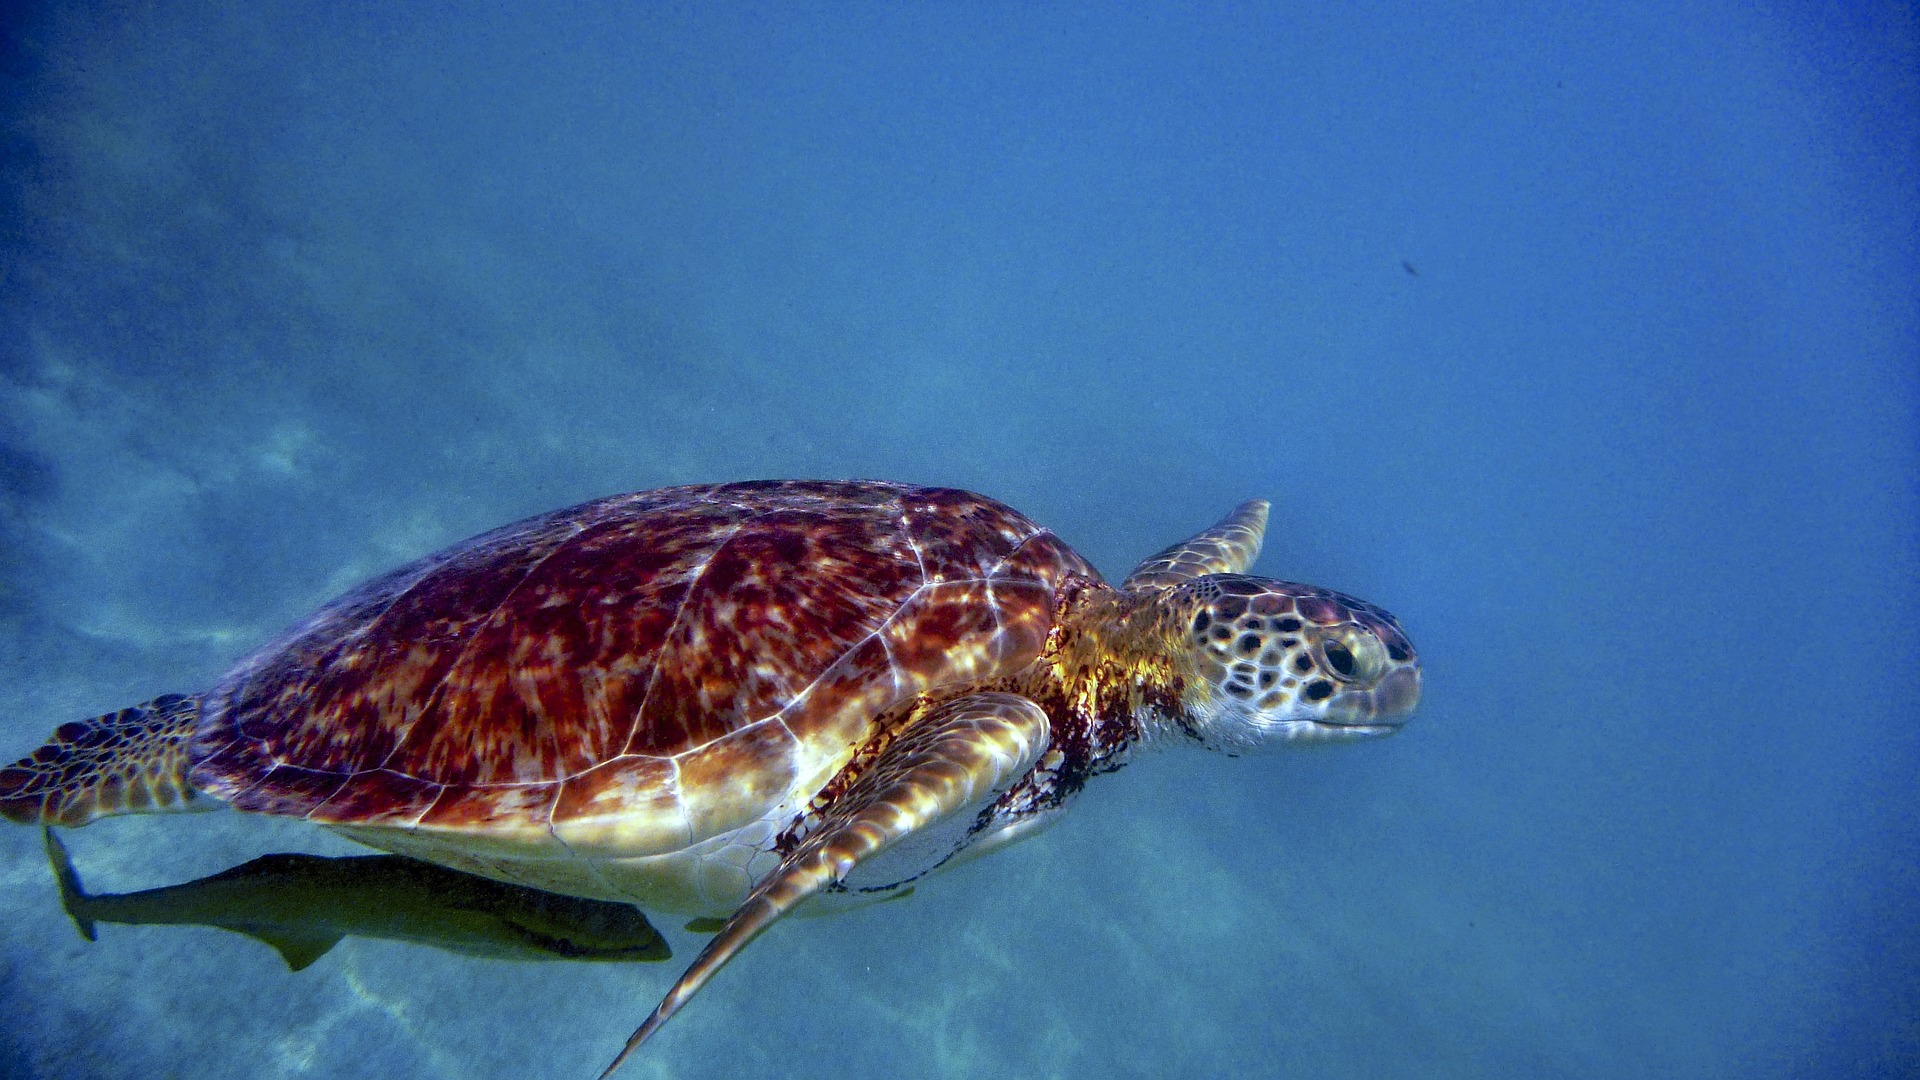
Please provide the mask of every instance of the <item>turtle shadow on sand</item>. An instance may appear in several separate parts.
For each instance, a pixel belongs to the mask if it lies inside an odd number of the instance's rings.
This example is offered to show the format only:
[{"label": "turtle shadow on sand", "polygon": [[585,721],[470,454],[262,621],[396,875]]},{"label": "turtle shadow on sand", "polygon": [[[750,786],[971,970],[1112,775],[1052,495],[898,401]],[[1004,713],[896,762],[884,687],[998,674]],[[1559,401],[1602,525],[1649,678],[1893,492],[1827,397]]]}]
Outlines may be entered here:
[{"label": "turtle shadow on sand", "polygon": [[636,908],[626,904],[559,895],[461,873],[402,856],[386,855],[331,858],[304,854],[270,854],[225,871],[182,884],[123,894],[87,894],[63,844],[50,828],[44,831],[46,849],[64,908],[84,938],[97,941],[97,923],[206,926],[244,934],[275,948],[293,972],[307,968],[347,936],[408,942],[460,954],[505,960],[662,961],[671,957],[669,945]]}]

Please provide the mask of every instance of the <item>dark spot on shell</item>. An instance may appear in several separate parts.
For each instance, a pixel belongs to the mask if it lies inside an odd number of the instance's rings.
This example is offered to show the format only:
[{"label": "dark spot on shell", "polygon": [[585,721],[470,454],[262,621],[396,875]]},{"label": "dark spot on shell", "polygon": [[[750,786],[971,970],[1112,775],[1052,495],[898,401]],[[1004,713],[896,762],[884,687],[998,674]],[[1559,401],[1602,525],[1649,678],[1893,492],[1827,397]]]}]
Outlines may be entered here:
[{"label": "dark spot on shell", "polygon": [[1260,688],[1265,689],[1271,688],[1278,677],[1276,671],[1268,670],[1260,673],[1258,677],[1258,684]]},{"label": "dark spot on shell", "polygon": [[1262,642],[1259,636],[1251,632],[1241,637],[1238,643],[1238,650],[1242,655],[1251,656],[1259,652]]},{"label": "dark spot on shell", "polygon": [[1209,627],[1211,620],[1209,613],[1204,610],[1196,614],[1193,624],[1193,632],[1197,635],[1204,635]]},{"label": "dark spot on shell", "polygon": [[1319,701],[1324,700],[1333,694],[1333,684],[1326,680],[1315,680],[1307,684],[1304,693],[1306,699],[1312,701]]},{"label": "dark spot on shell", "polygon": [[1233,635],[1232,628],[1226,625],[1217,625],[1212,628],[1211,634],[1214,640],[1220,642],[1227,642]]},{"label": "dark spot on shell", "polygon": [[1304,653],[1295,658],[1293,665],[1296,670],[1303,674],[1311,672],[1314,666],[1312,658]]},{"label": "dark spot on shell", "polygon": [[1288,617],[1275,620],[1274,629],[1284,633],[1296,632],[1302,628],[1302,624],[1297,618]]},{"label": "dark spot on shell", "polygon": [[1239,699],[1245,700],[1251,697],[1253,693],[1252,688],[1238,683],[1231,683],[1226,686],[1225,690],[1229,695]]}]

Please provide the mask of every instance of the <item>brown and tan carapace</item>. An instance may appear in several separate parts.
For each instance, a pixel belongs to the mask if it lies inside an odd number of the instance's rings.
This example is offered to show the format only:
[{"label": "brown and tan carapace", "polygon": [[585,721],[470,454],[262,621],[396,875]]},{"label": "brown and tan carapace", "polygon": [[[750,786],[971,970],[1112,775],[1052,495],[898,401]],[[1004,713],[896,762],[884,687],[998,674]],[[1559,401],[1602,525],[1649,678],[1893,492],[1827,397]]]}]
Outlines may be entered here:
[{"label": "brown and tan carapace", "polygon": [[1048,825],[1091,777],[1117,769],[1142,745],[1193,743],[1233,753],[1390,734],[1419,700],[1419,661],[1395,620],[1381,609],[1327,590],[1244,575],[1259,552],[1268,505],[1249,501],[1208,531],[1147,559],[1116,589],[1051,533],[995,500],[961,491],[873,482],[780,481],[682,487],[606,498],[503,527],[384,575],[332,602],[199,695],[175,695],[59,729],[44,747],[0,773],[0,814],[17,821],[77,826],[106,814],[166,810],[217,800],[246,811],[307,818],[374,846],[520,885],[725,920],[723,927],[606,1071],[610,1072],[754,935],[794,907],[895,896],[935,868],[996,849]]}]

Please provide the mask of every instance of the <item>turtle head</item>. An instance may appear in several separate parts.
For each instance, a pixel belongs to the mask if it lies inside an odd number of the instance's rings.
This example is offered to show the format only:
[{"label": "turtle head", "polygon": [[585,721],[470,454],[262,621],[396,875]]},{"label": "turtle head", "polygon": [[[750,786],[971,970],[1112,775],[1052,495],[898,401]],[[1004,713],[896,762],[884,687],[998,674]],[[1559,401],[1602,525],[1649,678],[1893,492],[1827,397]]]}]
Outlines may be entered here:
[{"label": "turtle head", "polygon": [[1178,728],[1211,748],[1234,753],[1258,752],[1295,744],[1342,741],[1394,733],[1407,719],[1421,697],[1420,661],[1396,620],[1380,608],[1326,589],[1239,574],[1212,574],[1193,578],[1166,591],[1160,599],[1175,628],[1174,652],[1185,675]]}]

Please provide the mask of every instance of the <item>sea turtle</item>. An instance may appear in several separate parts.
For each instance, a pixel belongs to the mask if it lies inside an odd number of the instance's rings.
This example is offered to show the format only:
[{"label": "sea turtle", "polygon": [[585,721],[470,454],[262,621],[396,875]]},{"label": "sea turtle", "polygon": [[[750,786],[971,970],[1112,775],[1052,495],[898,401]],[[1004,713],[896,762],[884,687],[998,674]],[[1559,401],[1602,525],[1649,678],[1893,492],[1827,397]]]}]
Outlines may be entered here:
[{"label": "sea turtle", "polygon": [[671,488],[601,499],[499,528],[377,578],[327,605],[197,696],[173,695],[57,730],[47,745],[0,773],[0,813],[14,820],[78,826],[105,814],[184,808],[211,798],[251,812],[304,817],[372,846],[517,884],[719,919],[722,927],[605,1071],[610,1073],[749,940],[794,906],[897,896],[933,869],[1001,847],[1049,825],[1091,777],[1116,770],[1142,745],[1193,743],[1232,753],[1391,734],[1419,699],[1419,661],[1395,619],[1377,607],[1324,589],[1245,575],[1261,547],[1268,504],[1248,501],[1208,531],[1145,560],[1116,588],[1050,532],[997,501],[964,491],[876,482],[771,481]]}]

